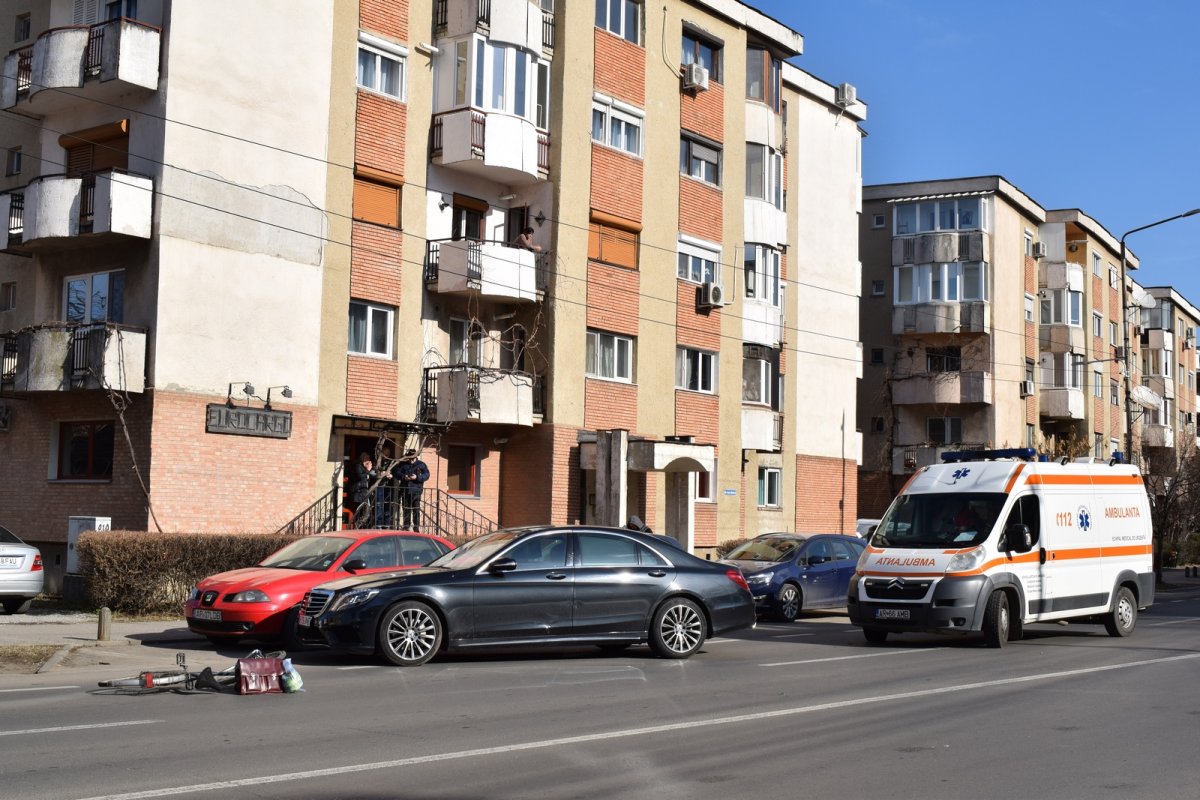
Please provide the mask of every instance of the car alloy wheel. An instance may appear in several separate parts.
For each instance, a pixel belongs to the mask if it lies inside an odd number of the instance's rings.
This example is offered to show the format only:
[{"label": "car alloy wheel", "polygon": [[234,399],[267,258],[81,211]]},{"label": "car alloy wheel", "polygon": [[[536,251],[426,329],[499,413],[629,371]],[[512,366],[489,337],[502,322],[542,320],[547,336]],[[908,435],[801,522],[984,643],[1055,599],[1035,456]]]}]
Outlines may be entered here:
[{"label": "car alloy wheel", "polygon": [[435,655],[440,647],[443,635],[442,623],[437,614],[426,604],[416,601],[405,601],[395,605],[384,614],[380,624],[379,648],[384,657],[391,663],[398,666],[417,666],[425,663]]},{"label": "car alloy wheel", "polygon": [[776,617],[779,622],[793,622],[800,613],[802,601],[799,589],[793,584],[787,582],[780,590],[777,603]]},{"label": "car alloy wheel", "polygon": [[677,597],[666,601],[655,614],[649,639],[652,648],[659,657],[680,659],[688,657],[700,649],[705,639],[706,623],[704,615],[695,603],[685,598]]}]

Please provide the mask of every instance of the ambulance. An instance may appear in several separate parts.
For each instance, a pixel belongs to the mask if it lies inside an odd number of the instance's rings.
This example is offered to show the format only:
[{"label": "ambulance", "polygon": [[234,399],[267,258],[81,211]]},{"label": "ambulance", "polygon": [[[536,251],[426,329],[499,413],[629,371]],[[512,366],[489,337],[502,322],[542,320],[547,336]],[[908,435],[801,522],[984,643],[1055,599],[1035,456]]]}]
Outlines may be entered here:
[{"label": "ambulance", "polygon": [[1021,638],[1026,623],[1060,621],[1102,623],[1109,634],[1121,638],[1134,632],[1138,611],[1154,603],[1150,509],[1142,477],[1136,467],[1113,462],[1038,461],[1032,448],[945,453],[943,464],[924,467],[914,474],[891,505],[868,542],[849,585],[848,614],[870,643],[883,643],[890,634],[912,632],[981,633],[987,645],[996,649]]}]

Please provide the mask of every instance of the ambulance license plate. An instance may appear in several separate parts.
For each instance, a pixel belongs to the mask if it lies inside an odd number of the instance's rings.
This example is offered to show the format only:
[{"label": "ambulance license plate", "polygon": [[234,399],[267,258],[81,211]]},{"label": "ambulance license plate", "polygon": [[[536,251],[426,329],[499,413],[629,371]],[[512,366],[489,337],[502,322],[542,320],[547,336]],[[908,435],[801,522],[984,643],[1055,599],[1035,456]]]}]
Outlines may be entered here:
[{"label": "ambulance license plate", "polygon": [[896,609],[880,608],[875,610],[875,619],[910,620],[910,609]]}]

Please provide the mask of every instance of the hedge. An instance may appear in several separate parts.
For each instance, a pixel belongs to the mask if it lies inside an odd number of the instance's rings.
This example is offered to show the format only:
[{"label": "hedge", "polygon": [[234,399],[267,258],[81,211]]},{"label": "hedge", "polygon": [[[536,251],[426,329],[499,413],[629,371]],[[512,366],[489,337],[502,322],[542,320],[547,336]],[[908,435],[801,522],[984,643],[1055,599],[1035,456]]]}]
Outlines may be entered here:
[{"label": "hedge", "polygon": [[181,613],[182,605],[191,589],[202,578],[219,572],[256,565],[264,557],[301,536],[281,533],[262,534],[164,533],[137,531],[94,531],[81,534],[76,547],[82,572],[88,583],[88,595],[93,605],[133,614]]}]

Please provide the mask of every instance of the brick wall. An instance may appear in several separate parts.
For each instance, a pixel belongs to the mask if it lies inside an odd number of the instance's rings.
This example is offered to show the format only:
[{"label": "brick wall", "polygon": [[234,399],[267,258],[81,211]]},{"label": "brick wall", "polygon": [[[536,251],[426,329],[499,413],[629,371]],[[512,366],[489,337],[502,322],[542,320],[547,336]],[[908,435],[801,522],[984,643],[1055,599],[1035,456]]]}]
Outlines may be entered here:
[{"label": "brick wall", "polygon": [[[400,230],[357,221],[352,224],[351,235],[352,260],[350,293],[352,298],[398,307],[401,299],[401,264],[403,235]],[[412,269],[421,269],[415,264],[408,267]]]},{"label": "brick wall", "polygon": [[858,473],[858,506],[857,517],[866,518],[880,518],[890,504],[895,495],[892,484],[892,476],[886,472],[861,470]]},{"label": "brick wall", "polygon": [[619,428],[635,432],[637,428],[637,404],[638,390],[636,385],[620,383],[612,381],[588,378],[585,383],[585,393],[584,426],[589,429],[612,429]]},{"label": "brick wall", "polygon": [[644,161],[612,148],[594,143],[591,148],[591,172],[590,203],[592,208],[630,220],[641,221],[643,210]]},{"label": "brick wall", "polygon": [[720,350],[722,343],[720,333],[722,312],[718,309],[698,309],[697,300],[698,284],[681,280],[677,282],[676,337],[679,345],[716,352]]},{"label": "brick wall", "polygon": [[593,262],[588,264],[588,274],[586,322],[587,327],[636,337],[639,330],[639,319],[636,310],[639,304],[640,276],[639,271]]},{"label": "brick wall", "polygon": [[385,171],[403,178],[404,168],[407,107],[405,103],[386,96],[360,89],[357,94],[355,141],[355,163]]},{"label": "brick wall", "polygon": [[[827,531],[854,534],[857,515],[858,469],[855,461],[804,455],[796,455],[796,496],[795,531]],[[844,496],[844,510],[841,504]]]},{"label": "brick wall", "polygon": [[513,431],[503,449],[499,491],[502,497],[500,523],[505,527],[532,524],[566,524],[579,519],[579,464],[577,439],[578,429],[570,426],[554,425],[537,425],[532,428]]},{"label": "brick wall", "polygon": [[409,5],[408,0],[359,0],[359,24],[362,29],[403,41],[407,40],[408,30]]},{"label": "brick wall", "polygon": [[594,28],[594,38],[595,90],[641,108],[645,107],[646,50],[600,28]]},{"label": "brick wall", "polygon": [[697,133],[719,142],[724,142],[724,90],[722,85],[710,81],[708,90],[695,93],[681,92],[680,117],[681,128]]},{"label": "brick wall", "polygon": [[455,425],[442,437],[439,446],[422,452],[421,457],[430,469],[430,479],[426,486],[435,486],[444,490],[447,486],[447,456],[449,446],[469,446],[475,448],[477,460],[477,496],[454,494],[455,499],[493,521],[499,521],[501,504],[501,479],[505,454],[496,447],[493,440],[497,434],[492,426],[464,425]]},{"label": "brick wall", "polygon": [[707,547],[714,547],[719,543],[717,539],[717,503],[695,503],[694,508],[694,548]]},{"label": "brick wall", "polygon": [[362,356],[349,355],[347,359],[346,398],[347,413],[368,416],[392,418],[397,416],[398,396],[398,364],[392,360]]},{"label": "brick wall", "polygon": [[719,443],[719,398],[715,395],[709,395],[691,391],[675,390],[675,435],[685,436],[690,435],[696,437],[696,442],[714,444]]},{"label": "brick wall", "polygon": [[[722,193],[719,189],[687,176],[680,175],[679,182],[680,225],[681,232],[710,241],[722,242],[723,212]],[[725,254],[723,258],[728,259],[730,254]]]}]

